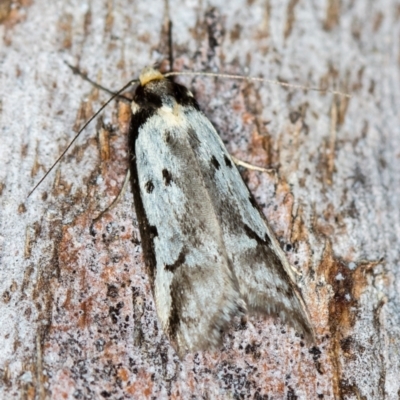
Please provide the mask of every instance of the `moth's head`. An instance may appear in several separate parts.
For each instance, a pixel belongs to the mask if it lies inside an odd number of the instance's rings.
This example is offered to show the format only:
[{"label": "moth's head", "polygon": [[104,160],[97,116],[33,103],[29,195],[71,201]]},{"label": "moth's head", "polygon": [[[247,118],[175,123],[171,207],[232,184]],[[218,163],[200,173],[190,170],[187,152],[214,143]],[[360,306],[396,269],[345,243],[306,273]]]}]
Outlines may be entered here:
[{"label": "moth's head", "polygon": [[139,79],[141,86],[145,86],[148,83],[152,81],[165,79],[165,77],[157,70],[151,67],[145,67],[141,72],[139,76]]},{"label": "moth's head", "polygon": [[131,106],[134,115],[140,108],[145,107],[143,108],[157,109],[161,107],[163,102],[163,98],[168,91],[167,88],[170,81],[163,76],[160,71],[151,67],[145,67],[141,72],[139,76],[139,84],[136,89]]},{"label": "moth's head", "polygon": [[135,92],[131,106],[133,114],[135,114],[141,109],[153,110],[153,111],[163,107],[172,111],[170,112],[176,112],[176,105],[182,105],[191,106],[198,109],[198,105],[193,96],[187,88],[175,82],[170,78],[165,76],[159,71],[151,67],[147,67],[142,70],[139,76],[140,83],[137,87]]}]

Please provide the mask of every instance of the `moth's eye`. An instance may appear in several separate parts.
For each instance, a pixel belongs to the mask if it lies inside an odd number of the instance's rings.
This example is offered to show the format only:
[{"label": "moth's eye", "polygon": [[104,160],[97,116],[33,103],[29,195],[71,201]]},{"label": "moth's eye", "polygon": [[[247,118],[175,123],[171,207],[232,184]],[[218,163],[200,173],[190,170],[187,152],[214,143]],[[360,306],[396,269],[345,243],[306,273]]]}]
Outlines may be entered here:
[{"label": "moth's eye", "polygon": [[131,106],[132,114],[136,114],[138,112],[140,107],[139,106],[136,102],[132,101],[131,104]]}]

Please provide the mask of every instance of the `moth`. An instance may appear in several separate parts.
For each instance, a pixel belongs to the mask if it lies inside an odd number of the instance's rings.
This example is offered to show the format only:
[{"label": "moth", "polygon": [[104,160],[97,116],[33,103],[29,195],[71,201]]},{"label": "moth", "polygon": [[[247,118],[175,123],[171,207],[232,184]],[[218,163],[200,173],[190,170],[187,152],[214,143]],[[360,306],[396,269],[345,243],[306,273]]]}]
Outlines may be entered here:
[{"label": "moth", "polygon": [[[166,77],[153,68],[146,68],[142,71],[131,105],[132,114],[129,136],[130,179],[142,243],[143,256],[147,269],[159,319],[165,333],[181,359],[186,353],[218,347],[222,341],[222,335],[235,317],[243,317],[247,314],[262,314],[278,317],[301,332],[308,342],[315,342],[313,329],[305,303],[297,286],[294,273],[271,229],[212,124],[200,110],[197,102],[188,89],[172,80],[171,76],[179,73],[168,73]],[[112,92],[91,80],[77,68],[69,65],[71,69],[96,86],[114,95],[86,122],[62,153],[30,192],[28,198],[50,173],[90,122],[115,98],[137,81],[131,81],[117,92]]]},{"label": "moth", "polygon": [[223,333],[235,317],[243,317],[246,313],[276,316],[298,329],[307,339],[312,340],[313,332],[306,306],[295,282],[294,274],[277,240],[212,124],[200,110],[197,102],[188,89],[152,68],[147,68],[142,71],[131,105],[132,113],[129,140],[131,184],[142,243],[143,254],[150,281],[159,320],[165,333],[181,358],[187,353],[219,347]]}]

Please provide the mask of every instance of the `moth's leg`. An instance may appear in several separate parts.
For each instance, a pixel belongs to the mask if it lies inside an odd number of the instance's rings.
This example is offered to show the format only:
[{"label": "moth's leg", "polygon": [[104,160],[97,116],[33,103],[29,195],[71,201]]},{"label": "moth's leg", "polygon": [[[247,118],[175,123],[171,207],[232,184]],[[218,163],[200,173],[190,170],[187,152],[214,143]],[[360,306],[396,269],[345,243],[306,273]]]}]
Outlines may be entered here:
[{"label": "moth's leg", "polygon": [[236,165],[239,166],[243,167],[247,169],[262,172],[271,173],[276,174],[276,170],[272,168],[268,169],[256,166],[248,163],[244,161],[240,160],[233,156],[231,156],[231,158]]},{"label": "moth's leg", "polygon": [[98,221],[102,218],[105,213],[112,210],[119,201],[120,201],[124,194],[127,186],[130,179],[130,170],[128,169],[121,189],[119,193],[110,205],[97,216],[92,222],[92,226]]},{"label": "moth's leg", "polygon": [[64,61],[67,66],[73,71],[73,73],[78,75],[83,79],[91,84],[95,87],[108,93],[122,100],[126,100],[130,103],[132,100],[125,96],[120,94],[118,96],[116,92],[115,92],[99,84],[91,79],[83,72],[77,67],[71,65],[65,61]]}]

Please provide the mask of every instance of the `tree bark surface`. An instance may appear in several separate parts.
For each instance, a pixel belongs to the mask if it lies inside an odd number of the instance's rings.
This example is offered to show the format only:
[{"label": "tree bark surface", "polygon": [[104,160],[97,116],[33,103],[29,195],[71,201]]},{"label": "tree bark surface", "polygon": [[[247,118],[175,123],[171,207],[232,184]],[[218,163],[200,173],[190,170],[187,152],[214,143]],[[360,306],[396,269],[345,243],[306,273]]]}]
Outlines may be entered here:
[{"label": "tree bark surface", "polygon": [[76,65],[101,84],[115,90],[137,76],[143,67],[157,62],[168,66],[167,10],[164,1],[93,0],[87,1],[1,0],[0,11],[0,398],[38,399],[163,398],[346,399],[399,399],[400,395],[400,122],[398,112],[400,108],[400,2],[393,0],[366,1],[244,0],[202,2],[171,0],[169,7],[173,24],[174,70],[237,73],[350,92],[352,98],[261,83],[202,77],[178,79],[192,91],[233,156],[256,165],[275,169],[275,173],[241,171],[248,185],[266,215],[292,266],[301,272],[298,283],[308,306],[318,342],[313,346],[305,342],[294,329],[273,318],[251,317],[245,327],[234,323],[219,350],[187,355],[181,362],[159,326],[148,279],[142,258],[141,242],[130,188],[115,207],[93,222],[118,194],[128,168],[127,136],[130,112],[125,102],[115,102],[90,125],[60,163],[28,200],[29,192],[83,124],[108,97],[73,73],[63,61]]}]

